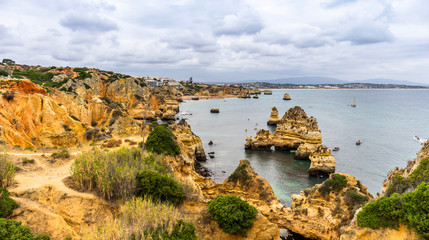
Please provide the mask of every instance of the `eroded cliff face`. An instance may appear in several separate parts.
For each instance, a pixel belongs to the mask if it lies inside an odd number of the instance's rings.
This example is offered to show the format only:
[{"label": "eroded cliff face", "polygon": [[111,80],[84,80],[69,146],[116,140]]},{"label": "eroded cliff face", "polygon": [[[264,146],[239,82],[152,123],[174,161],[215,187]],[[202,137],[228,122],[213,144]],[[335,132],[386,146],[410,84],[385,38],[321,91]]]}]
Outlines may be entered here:
[{"label": "eroded cliff face", "polygon": [[281,119],[278,114],[279,114],[277,108],[275,107],[273,107],[271,113],[269,120],[268,119],[267,125],[272,125],[276,126],[280,121]]},{"label": "eroded cliff face", "polygon": [[119,138],[134,135],[141,135],[142,130],[141,119],[156,120],[156,119],[173,120],[179,108],[177,99],[183,95],[176,89],[168,86],[152,89],[147,88],[143,80],[119,74],[93,69],[86,70],[92,75],[84,79],[77,78],[77,73],[72,68],[61,70],[51,70],[57,74],[50,83],[57,87],[43,87],[28,80],[16,79],[1,79],[0,90],[2,97],[0,97],[0,138],[11,145],[18,145],[22,147],[55,146],[74,145],[109,138]]},{"label": "eroded cliff face", "polygon": [[[330,152],[322,143],[321,133],[318,127],[317,120],[313,117],[308,117],[304,110],[300,106],[295,106],[287,111],[277,124],[276,131],[273,135],[267,130],[259,130],[255,138],[249,137],[246,138],[245,149],[270,151],[273,146],[277,150],[289,150],[296,149],[296,159],[307,159],[313,161],[312,166],[309,171],[309,175],[325,175],[335,171],[335,159],[330,153]],[[277,109],[273,109],[270,119],[275,117]]]},{"label": "eroded cliff face", "polygon": [[299,195],[292,195],[293,202],[289,212],[283,220],[283,224],[292,231],[300,234],[308,238],[315,239],[339,239],[341,233],[340,228],[349,224],[352,220],[356,210],[367,202],[365,201],[358,202],[356,196],[368,199],[372,198],[371,194],[367,192],[367,188],[358,180],[351,175],[343,174],[337,174],[345,177],[346,181],[345,186],[322,190],[325,183],[316,185],[310,189],[303,190]]}]

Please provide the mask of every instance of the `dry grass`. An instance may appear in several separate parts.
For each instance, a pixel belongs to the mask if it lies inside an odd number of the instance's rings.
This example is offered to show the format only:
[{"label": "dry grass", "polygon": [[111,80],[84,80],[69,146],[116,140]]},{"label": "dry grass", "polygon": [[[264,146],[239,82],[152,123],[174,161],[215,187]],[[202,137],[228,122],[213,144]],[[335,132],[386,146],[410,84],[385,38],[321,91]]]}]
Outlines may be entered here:
[{"label": "dry grass", "polygon": [[71,177],[80,188],[88,190],[94,190],[102,197],[108,200],[115,199],[122,199],[127,200],[131,198],[134,194],[136,183],[136,175],[146,170],[153,170],[165,174],[168,169],[162,164],[159,156],[150,155],[142,156],[140,150],[135,148],[128,149],[126,148],[121,148],[110,151],[106,151],[98,149],[94,149],[89,152],[83,152],[77,156],[71,167]]},{"label": "dry grass", "polygon": [[4,152],[4,154],[0,156],[0,187],[5,188],[11,185],[15,176],[16,172],[16,169],[12,162],[6,158],[6,154]]},{"label": "dry grass", "polygon": [[138,236],[142,236],[142,239],[153,239],[147,231],[155,229],[162,229],[170,234],[178,220],[182,217],[177,209],[171,205],[154,202],[149,198],[144,199],[140,198],[133,198],[121,207],[121,216],[116,219],[110,219],[94,227],[89,233],[85,234],[84,239],[112,240],[121,239],[131,239],[132,235]]}]

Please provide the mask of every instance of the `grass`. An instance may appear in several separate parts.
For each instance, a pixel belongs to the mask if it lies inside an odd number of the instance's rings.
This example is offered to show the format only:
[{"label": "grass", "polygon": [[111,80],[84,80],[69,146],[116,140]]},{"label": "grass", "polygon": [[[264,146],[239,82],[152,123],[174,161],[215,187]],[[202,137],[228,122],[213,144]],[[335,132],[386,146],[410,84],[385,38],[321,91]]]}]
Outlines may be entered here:
[{"label": "grass", "polygon": [[68,150],[66,149],[62,149],[61,151],[52,153],[51,156],[52,158],[57,159],[66,159],[70,157],[70,154]]},{"label": "grass", "polygon": [[100,240],[121,239],[143,239],[160,239],[159,236],[154,236],[160,233],[165,235],[163,235],[162,239],[187,239],[192,240],[196,239],[195,230],[194,226],[194,234],[187,235],[187,238],[175,238],[175,230],[182,221],[180,220],[182,217],[178,210],[171,205],[155,202],[148,198],[132,198],[131,200],[126,202],[121,208],[121,213],[119,218],[115,219],[110,219],[97,225],[88,233],[84,235],[84,239],[96,239]]},{"label": "grass", "polygon": [[6,154],[5,153],[1,156],[0,157],[0,187],[5,188],[11,185],[15,176],[16,172],[16,169],[14,165],[11,161],[6,158]]},{"label": "grass", "polygon": [[71,175],[76,184],[83,189],[94,190],[102,197],[108,200],[119,199],[127,200],[133,197],[137,183],[136,176],[140,173],[147,170],[156,171],[163,174],[167,174],[167,168],[161,162],[160,157],[151,155],[142,156],[140,150],[136,148],[120,148],[112,151],[105,151],[98,149],[94,149],[89,152],[83,152],[76,157],[71,167]]}]

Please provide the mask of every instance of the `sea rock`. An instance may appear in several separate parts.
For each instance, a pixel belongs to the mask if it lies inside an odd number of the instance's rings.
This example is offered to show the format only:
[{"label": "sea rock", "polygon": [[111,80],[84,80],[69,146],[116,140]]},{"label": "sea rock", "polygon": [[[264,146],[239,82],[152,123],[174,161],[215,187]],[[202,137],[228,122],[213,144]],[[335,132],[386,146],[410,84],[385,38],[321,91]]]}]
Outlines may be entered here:
[{"label": "sea rock", "polygon": [[250,136],[246,138],[245,149],[253,150],[257,150],[270,151],[273,145],[272,141],[273,135],[267,130],[262,129],[257,132],[257,133],[255,138],[250,137]]},{"label": "sea rock", "polygon": [[285,93],[283,97],[283,100],[291,100],[291,98],[289,94],[287,93]]},{"label": "sea rock", "polygon": [[270,90],[264,90],[264,95],[272,95],[272,91]]},{"label": "sea rock", "polygon": [[334,156],[331,155],[331,152],[326,146],[322,145],[318,145],[317,149],[312,154],[310,157],[311,164],[309,169],[308,171],[310,176],[315,176],[328,175],[335,172],[335,160]]},{"label": "sea rock", "polygon": [[288,229],[305,237],[313,239],[339,239],[341,234],[339,230],[341,227],[349,225],[352,220],[357,209],[363,206],[364,202],[357,203],[353,201],[348,192],[353,191],[370,199],[373,198],[371,194],[367,192],[367,188],[358,180],[353,176],[341,173],[340,175],[344,176],[347,181],[346,186],[340,189],[333,189],[323,192],[320,190],[323,184],[318,184],[310,189],[306,189],[299,194],[292,195],[292,205],[290,209],[290,214],[286,215],[284,223]]},{"label": "sea rock", "polygon": [[209,111],[212,113],[219,113],[219,108],[213,108]]},{"label": "sea rock", "polygon": [[275,126],[279,123],[281,119],[278,114],[278,111],[276,107],[273,107],[271,113],[269,120],[268,119],[267,125],[271,125]]}]

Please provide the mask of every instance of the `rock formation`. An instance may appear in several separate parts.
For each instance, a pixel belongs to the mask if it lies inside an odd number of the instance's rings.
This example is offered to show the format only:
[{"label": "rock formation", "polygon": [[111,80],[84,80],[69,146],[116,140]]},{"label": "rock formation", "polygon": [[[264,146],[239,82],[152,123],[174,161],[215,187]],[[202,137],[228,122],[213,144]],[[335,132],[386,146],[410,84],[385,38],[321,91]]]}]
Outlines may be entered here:
[{"label": "rock formation", "polygon": [[[358,180],[352,176],[345,174],[336,174],[344,177],[346,183],[341,188],[322,190],[326,182],[300,192],[300,195],[292,195],[293,202],[289,212],[284,219],[287,228],[308,238],[315,239],[339,239],[341,232],[340,230],[342,226],[347,226],[352,220],[356,210],[364,204],[373,196],[367,192],[367,188]],[[365,201],[356,202],[353,198],[351,192],[360,196]],[[334,177],[331,174],[331,179]]]},{"label": "rock formation", "polygon": [[209,111],[212,113],[219,113],[219,111],[220,113],[219,108],[213,108]]},{"label": "rock formation", "polygon": [[278,111],[276,107],[273,107],[271,113],[270,117],[267,123],[267,125],[271,125],[275,126],[279,123],[281,119],[278,115]]},{"label": "rock formation", "polygon": [[331,154],[331,152],[326,146],[322,145],[318,145],[317,149],[314,151],[310,157],[311,164],[309,170],[308,170],[310,175],[316,176],[320,175],[324,175],[335,172],[335,159]]},{"label": "rock formation", "polygon": [[283,97],[283,100],[291,100],[291,98],[289,94],[287,93],[285,93]]},{"label": "rock formation", "polygon": [[[300,106],[295,106],[287,111],[277,124],[276,131],[273,135],[267,130],[259,130],[255,138],[249,137],[246,138],[245,149],[270,151],[273,146],[277,150],[288,150],[297,149],[296,156],[297,159],[306,159],[315,161],[312,165],[311,171],[309,171],[310,175],[325,175],[333,172],[335,168],[335,161],[334,157],[330,155],[330,151],[326,147],[322,145],[321,133],[318,127],[317,120],[313,117],[308,117],[304,110]],[[271,116],[276,115],[277,109],[273,108]],[[318,149],[319,151],[312,159],[311,157]]]},{"label": "rock formation", "polygon": [[272,91],[270,90],[264,90],[264,95],[272,95]]}]

